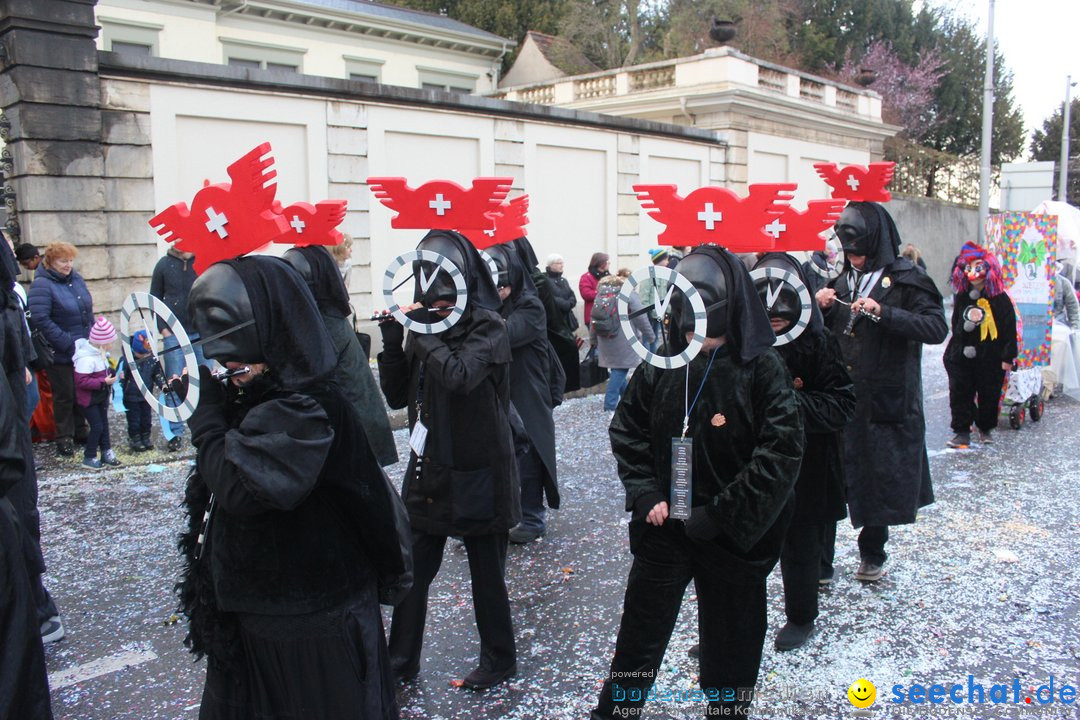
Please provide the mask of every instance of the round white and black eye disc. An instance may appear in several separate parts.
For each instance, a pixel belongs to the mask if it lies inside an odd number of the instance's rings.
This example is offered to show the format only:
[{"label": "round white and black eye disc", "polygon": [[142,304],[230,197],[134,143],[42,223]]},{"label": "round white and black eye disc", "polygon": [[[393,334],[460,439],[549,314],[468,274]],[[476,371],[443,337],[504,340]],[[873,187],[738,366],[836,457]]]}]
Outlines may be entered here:
[{"label": "round white and black eye disc", "polygon": [[796,292],[800,306],[800,315],[796,322],[785,332],[777,336],[773,346],[779,346],[787,344],[800,336],[808,326],[812,316],[812,300],[808,289],[795,272],[775,267],[761,267],[750,272],[751,279],[755,281],[762,279],[767,281],[778,280],[789,286]]},{"label": "round white and black eye disc", "polygon": [[[460,269],[448,258],[433,251],[417,249],[402,254],[393,259],[386,269],[383,284],[383,297],[389,311],[406,329],[419,334],[438,334],[448,329],[458,322],[465,311],[468,295],[465,277]],[[449,316],[437,322],[423,323],[409,318],[394,299],[393,293],[397,273],[405,266],[417,261],[424,261],[436,264],[437,268],[430,277],[417,278],[424,290],[432,283],[440,270],[448,273],[454,281],[456,297],[455,305],[450,310]],[[419,272],[423,275],[422,266]]]},{"label": "round white and black eye disc", "polygon": [[[617,297],[618,310],[622,331],[636,354],[649,364],[662,369],[673,369],[685,366],[700,352],[706,336],[707,316],[703,300],[699,292],[686,277],[678,273],[676,269],[653,266],[649,266],[633,272],[623,284]],[[683,292],[692,309],[695,322],[693,336],[685,349],[680,354],[668,356],[652,352],[641,343],[634,331],[629,314],[629,302],[630,296],[641,282],[652,282],[656,279],[664,280],[669,283],[665,296],[661,298],[658,293],[655,303],[657,317],[663,317],[674,288]]]},{"label": "round white and black eye disc", "polygon": [[[119,334],[128,367],[128,373],[151,408],[164,419],[173,422],[184,422],[190,418],[198,403],[200,389],[197,359],[188,334],[176,316],[163,300],[145,292],[134,292],[127,297],[122,305]],[[140,329],[145,329],[151,351],[156,355],[157,339],[158,335],[156,317],[161,318],[178,342],[178,348],[170,352],[182,352],[188,372],[188,389],[184,400],[176,407],[168,406],[154,395],[153,389],[148,387],[136,368],[134,354],[131,348],[131,337]],[[143,326],[132,329],[132,321]],[[154,359],[161,362],[159,355]]]}]

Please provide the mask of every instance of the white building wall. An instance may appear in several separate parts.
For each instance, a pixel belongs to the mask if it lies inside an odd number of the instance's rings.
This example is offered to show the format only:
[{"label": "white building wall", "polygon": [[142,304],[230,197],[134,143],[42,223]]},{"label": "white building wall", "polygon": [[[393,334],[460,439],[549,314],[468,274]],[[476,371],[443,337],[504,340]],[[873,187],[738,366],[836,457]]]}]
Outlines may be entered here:
[{"label": "white building wall", "polygon": [[796,182],[798,186],[793,204],[803,208],[808,200],[831,197],[831,189],[817,174],[813,167],[813,163],[824,162],[867,165],[872,159],[867,151],[822,144],[762,133],[749,132],[747,142],[747,180],[748,184],[761,183]]},{"label": "white building wall", "polygon": [[113,36],[124,38],[128,32],[135,39],[143,35],[157,37],[156,55],[165,58],[222,64],[226,62],[227,48],[235,44],[244,45],[256,57],[296,56],[300,61],[300,72],[309,75],[348,78],[351,67],[370,68],[378,73],[378,82],[409,87],[420,87],[425,74],[442,74],[480,93],[495,89],[497,60],[415,44],[273,20],[261,20],[239,15],[220,15],[210,7],[141,0],[100,0],[96,8],[96,16],[103,29],[97,40],[99,49],[109,50]]},{"label": "white building wall", "polygon": [[[567,277],[574,288],[593,251],[608,252],[615,267],[644,267],[661,226],[642,214],[631,185],[641,182],[676,182],[686,192],[704,183],[722,183],[722,149],[716,145],[544,122],[510,119],[453,110],[295,97],[266,92],[210,89],[151,83],[149,104],[154,208],[158,211],[178,201],[190,202],[205,180],[227,182],[226,166],[262,141],[272,142],[278,175],[278,199],[285,203],[343,197],[350,207],[342,230],[354,237],[353,269],[349,280],[354,306],[361,318],[384,305],[380,295],[384,270],[395,256],[416,246],[424,231],[391,229],[392,213],[373,198],[364,181],[369,176],[405,176],[414,187],[432,179],[448,179],[467,186],[476,175],[506,175],[514,178],[512,197],[527,191],[530,197],[528,234],[541,261],[551,252],[565,256]],[[147,225],[139,242],[156,245],[159,254],[166,248]],[[106,87],[129,88],[142,82],[106,81]],[[285,247],[267,249],[279,254]]]}]

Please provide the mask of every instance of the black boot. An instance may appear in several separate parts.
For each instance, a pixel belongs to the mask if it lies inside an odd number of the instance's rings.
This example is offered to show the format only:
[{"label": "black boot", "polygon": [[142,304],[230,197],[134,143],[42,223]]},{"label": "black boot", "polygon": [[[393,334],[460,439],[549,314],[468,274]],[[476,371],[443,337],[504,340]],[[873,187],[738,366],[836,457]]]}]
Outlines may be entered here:
[{"label": "black boot", "polygon": [[806,624],[798,624],[788,621],[779,632],[775,641],[775,648],[779,651],[787,651],[795,649],[802,646],[814,632],[814,622],[812,621]]},{"label": "black boot", "polygon": [[139,452],[143,450],[140,438],[136,435],[129,435],[129,450],[133,452]]},{"label": "black boot", "polygon": [[141,444],[141,450],[145,451],[149,451],[155,449],[151,441],[151,437],[150,433],[146,433],[141,436],[140,440]]}]

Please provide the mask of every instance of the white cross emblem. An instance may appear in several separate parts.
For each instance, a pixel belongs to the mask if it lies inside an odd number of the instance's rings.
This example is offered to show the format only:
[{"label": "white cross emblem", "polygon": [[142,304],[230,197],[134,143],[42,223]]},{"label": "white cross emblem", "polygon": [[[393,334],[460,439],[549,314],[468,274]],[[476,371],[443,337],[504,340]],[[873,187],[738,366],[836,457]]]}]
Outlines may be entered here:
[{"label": "white cross emblem", "polygon": [[228,237],[228,233],[225,227],[228,222],[227,216],[223,213],[219,213],[212,207],[207,207],[206,212],[208,220],[205,224],[208,232],[216,232],[222,240]]},{"label": "white cross emblem", "polygon": [[442,193],[437,193],[434,200],[429,201],[429,207],[435,210],[438,216],[443,216],[451,207],[451,202],[445,199]]},{"label": "white cross emblem", "polygon": [[295,215],[289,225],[294,229],[297,234],[302,234],[307,224],[297,216],[299,215]]},{"label": "white cross emblem", "polygon": [[495,230],[493,229],[489,229],[483,231],[484,234],[490,237],[494,237],[495,235]]},{"label": "white cross emblem", "polygon": [[772,235],[775,239],[779,238],[781,233],[787,230],[786,224],[781,224],[779,218],[775,218],[772,222],[764,227],[764,231],[768,234]]},{"label": "white cross emblem", "polygon": [[705,203],[703,211],[697,213],[697,219],[705,224],[707,230],[714,230],[716,222],[721,222],[723,218],[721,212],[715,211],[712,203]]},{"label": "white cross emblem", "polygon": [[845,182],[850,187],[852,191],[857,191],[860,185],[860,181],[853,175],[850,175]]}]

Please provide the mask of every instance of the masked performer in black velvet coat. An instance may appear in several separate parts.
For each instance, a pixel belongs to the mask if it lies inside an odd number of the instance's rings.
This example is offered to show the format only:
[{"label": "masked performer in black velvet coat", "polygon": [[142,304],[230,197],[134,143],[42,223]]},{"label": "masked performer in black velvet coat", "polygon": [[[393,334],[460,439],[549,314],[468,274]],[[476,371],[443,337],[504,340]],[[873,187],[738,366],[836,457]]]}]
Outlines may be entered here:
[{"label": "masked performer in black velvet coat", "polygon": [[522,422],[525,437],[519,442],[525,449],[518,452],[518,466],[521,485],[521,521],[509,534],[510,541],[519,545],[531,542],[546,533],[545,493],[548,506],[557,510],[560,504],[557,480],[555,429],[552,411],[556,403],[554,394],[561,400],[564,381],[557,358],[550,350],[544,308],[536,292],[531,278],[519,258],[510,246],[503,244],[486,249],[499,269],[498,289],[502,303],[500,314],[504,318],[511,348],[510,383],[511,401]]},{"label": "masked performer in black velvet coat", "polygon": [[[518,479],[509,419],[510,405],[509,368],[511,353],[506,327],[499,313],[501,303],[489,269],[469,240],[452,231],[433,230],[419,244],[417,249],[433,251],[450,260],[464,277],[468,295],[464,313],[452,327],[435,335],[411,332],[405,343],[403,325],[391,319],[380,324],[384,349],[378,356],[381,386],[391,408],[407,407],[414,440],[426,428],[425,442],[415,441],[401,491],[412,523],[415,580],[412,591],[394,610],[389,645],[395,675],[407,681],[419,673],[429,586],[439,569],[447,536],[456,535],[463,537],[469,562],[474,609],[480,640],[480,657],[477,667],[464,678],[464,686],[480,690],[501,682],[516,672],[516,651],[505,578],[508,532],[520,519]],[[428,261],[414,263],[416,309],[410,311],[411,318],[428,323],[443,321],[458,298],[451,275]],[[421,278],[431,278],[425,289]]]},{"label": "masked performer in black velvet coat", "polygon": [[330,378],[336,356],[310,292],[290,264],[272,257],[248,257],[213,264],[195,281],[189,300],[192,324],[203,338],[224,334],[205,343],[206,354],[230,370],[249,367],[223,385],[201,368],[201,399],[189,422],[198,459],[185,493],[190,528],[180,541],[187,564],[180,590],[183,611],[190,617],[189,647],[209,658],[200,718],[207,720],[334,718],[368,720],[398,717],[377,596],[378,586],[393,585],[409,572],[393,524],[393,493],[373,455],[355,411]]},{"label": "masked performer in black velvet coat", "polygon": [[914,523],[918,509],[934,501],[926,451],[921,372],[922,345],[942,343],[948,333],[940,292],[927,274],[908,259],[898,256],[900,236],[890,215],[879,203],[853,202],[846,207],[835,227],[846,257],[843,273],[817,293],[817,300],[825,315],[826,323],[838,341],[847,369],[854,379],[857,400],[855,416],[844,430],[844,466],[848,505],[853,526],[862,529],[859,538],[861,562],[855,579],[873,583],[882,577],[889,526]]},{"label": "masked performer in black velvet coat", "polygon": [[[709,245],[697,248],[680,262],[678,269],[702,294],[709,322],[703,349],[685,369],[666,370],[642,364],[633,377],[609,426],[612,448],[626,492],[626,508],[633,513],[629,529],[633,561],[628,580],[620,629],[610,672],[592,716],[593,720],[638,714],[659,668],[688,583],[693,579],[698,597],[701,685],[714,712],[733,716],[749,706],[750,698],[738,689],[755,687],[766,629],[766,578],[779,559],[783,538],[793,507],[793,492],[803,451],[803,431],[795,389],[781,357],[771,349],[775,336],[744,265],[728,251]],[[692,440],[692,515],[685,523],[669,518],[673,439],[682,437],[685,416],[689,416],[685,437]],[[680,292],[671,297],[673,332],[668,354],[680,351],[694,331],[693,311]]]},{"label": "masked performer in black velvet coat", "polygon": [[313,295],[335,350],[336,358],[333,379],[357,411],[369,442],[378,461],[384,467],[398,463],[396,446],[380,390],[354,330],[348,320],[351,310],[348,293],[334,259],[325,246],[315,245],[289,249],[284,257],[303,277]]},{"label": "masked performer in black velvet coat", "polygon": [[0,237],[0,360],[4,366],[0,381],[0,720],[52,720],[39,621],[35,604],[33,584],[40,582],[38,566],[28,567],[31,544],[30,530],[12,504],[11,497],[26,489],[26,482],[33,482],[36,500],[36,481],[33,472],[28,426],[26,422],[26,356],[28,340],[20,302],[12,289],[19,272],[14,256],[7,242]]},{"label": "masked performer in black velvet coat", "polygon": [[[787,622],[776,637],[776,650],[791,650],[803,645],[813,632],[818,611],[819,570],[825,541],[835,530],[836,522],[846,516],[841,431],[854,414],[855,404],[854,384],[845,368],[837,341],[824,326],[820,311],[814,302],[804,311],[795,290],[781,281],[761,278],[754,281],[774,331],[779,337],[790,330],[809,312],[809,322],[798,338],[774,348],[784,360],[793,379],[805,433],[805,450],[795,490],[795,511],[785,539],[780,562],[783,581]],[[757,262],[754,269],[770,267],[791,272],[809,289],[810,285],[798,262],[785,253],[768,253]]]}]

